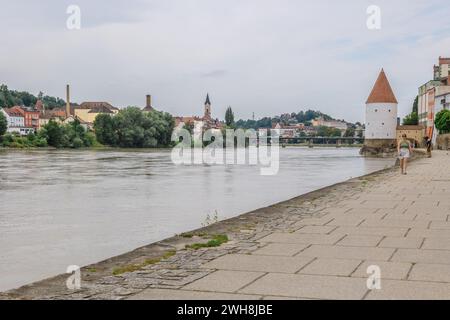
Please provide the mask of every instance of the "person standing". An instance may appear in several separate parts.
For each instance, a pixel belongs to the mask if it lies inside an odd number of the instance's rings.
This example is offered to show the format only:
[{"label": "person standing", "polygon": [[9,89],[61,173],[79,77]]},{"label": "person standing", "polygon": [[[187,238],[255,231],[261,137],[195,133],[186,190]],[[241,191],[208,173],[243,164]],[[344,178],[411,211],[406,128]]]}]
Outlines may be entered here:
[{"label": "person standing", "polygon": [[410,156],[412,153],[412,149],[411,144],[407,138],[406,134],[402,134],[402,138],[398,143],[397,149],[398,151],[398,157],[400,161],[400,164],[401,174],[407,175],[406,169],[407,167],[407,160]]},{"label": "person standing", "polygon": [[432,150],[432,142],[430,137],[427,136],[425,137],[426,141],[426,146],[428,158],[431,158],[432,156],[431,152]]}]

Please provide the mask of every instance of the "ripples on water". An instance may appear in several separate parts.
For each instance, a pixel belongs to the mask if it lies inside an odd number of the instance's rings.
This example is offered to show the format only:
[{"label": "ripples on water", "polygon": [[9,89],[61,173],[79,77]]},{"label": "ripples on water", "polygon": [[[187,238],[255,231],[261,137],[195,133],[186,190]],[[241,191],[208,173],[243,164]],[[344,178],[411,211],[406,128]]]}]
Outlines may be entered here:
[{"label": "ripples on water", "polygon": [[229,217],[277,202],[335,183],[381,169],[392,164],[392,160],[378,159],[365,159],[359,156],[357,148],[287,148],[280,151],[280,170],[276,176],[260,176],[258,166],[174,166],[170,160],[170,150],[138,151],[0,151],[0,290],[5,290],[50,276],[65,272],[67,265],[86,265],[170,236],[199,227],[207,215],[217,211],[220,219]]}]

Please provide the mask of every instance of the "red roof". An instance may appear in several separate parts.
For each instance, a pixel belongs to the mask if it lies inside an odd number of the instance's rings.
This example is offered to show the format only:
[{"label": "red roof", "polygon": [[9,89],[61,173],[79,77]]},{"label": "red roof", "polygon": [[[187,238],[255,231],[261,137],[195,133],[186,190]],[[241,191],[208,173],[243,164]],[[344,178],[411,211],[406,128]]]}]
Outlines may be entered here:
[{"label": "red roof", "polygon": [[448,64],[450,64],[450,58],[443,57],[439,57],[439,65]]},{"label": "red roof", "polygon": [[369,96],[366,103],[398,103],[398,102],[394,94],[389,82],[383,69],[382,69]]},{"label": "red roof", "polygon": [[4,108],[4,110],[9,116],[18,117],[23,117],[24,115],[24,111],[21,107],[17,106],[13,106],[15,107],[8,108]]}]

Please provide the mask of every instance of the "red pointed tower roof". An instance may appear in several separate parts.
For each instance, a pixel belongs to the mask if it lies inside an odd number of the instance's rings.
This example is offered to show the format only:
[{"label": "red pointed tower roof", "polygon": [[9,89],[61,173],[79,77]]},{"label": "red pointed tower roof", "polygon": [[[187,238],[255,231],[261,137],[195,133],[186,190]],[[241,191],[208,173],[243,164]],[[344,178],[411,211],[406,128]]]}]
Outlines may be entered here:
[{"label": "red pointed tower roof", "polygon": [[394,94],[389,82],[383,69],[382,69],[369,96],[366,103],[398,103],[398,102]]}]

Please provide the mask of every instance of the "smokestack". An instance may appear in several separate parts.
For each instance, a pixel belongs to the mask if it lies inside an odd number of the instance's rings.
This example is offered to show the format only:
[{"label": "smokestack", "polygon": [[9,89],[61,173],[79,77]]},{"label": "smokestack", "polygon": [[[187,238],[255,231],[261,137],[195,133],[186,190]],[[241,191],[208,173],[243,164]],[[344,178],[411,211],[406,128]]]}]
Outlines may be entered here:
[{"label": "smokestack", "polygon": [[66,89],[66,117],[69,117],[70,115],[70,88],[69,84],[67,84]]},{"label": "smokestack", "polygon": [[151,102],[151,95],[146,95],[146,108],[150,108],[152,107]]}]

